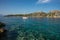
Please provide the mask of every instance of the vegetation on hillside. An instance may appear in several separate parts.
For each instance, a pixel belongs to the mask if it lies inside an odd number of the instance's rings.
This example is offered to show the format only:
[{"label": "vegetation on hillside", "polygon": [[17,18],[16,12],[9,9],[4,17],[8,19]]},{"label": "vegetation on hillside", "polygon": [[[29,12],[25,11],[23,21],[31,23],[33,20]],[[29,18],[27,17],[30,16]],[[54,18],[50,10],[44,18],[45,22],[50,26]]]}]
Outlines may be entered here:
[{"label": "vegetation on hillside", "polygon": [[20,14],[10,15],[6,15],[6,17],[16,16],[20,16],[31,17],[60,17],[60,11],[58,10],[54,10],[47,13],[43,12],[37,12],[26,14]]}]

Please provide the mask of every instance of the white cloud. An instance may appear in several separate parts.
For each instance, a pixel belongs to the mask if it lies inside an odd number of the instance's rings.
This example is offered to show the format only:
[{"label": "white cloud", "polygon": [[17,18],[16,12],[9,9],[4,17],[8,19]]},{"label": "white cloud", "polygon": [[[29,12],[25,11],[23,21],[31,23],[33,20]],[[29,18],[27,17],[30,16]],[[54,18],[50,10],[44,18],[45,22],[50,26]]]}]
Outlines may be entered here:
[{"label": "white cloud", "polygon": [[38,0],[37,3],[37,4],[42,3],[47,3],[51,1],[49,0]]}]

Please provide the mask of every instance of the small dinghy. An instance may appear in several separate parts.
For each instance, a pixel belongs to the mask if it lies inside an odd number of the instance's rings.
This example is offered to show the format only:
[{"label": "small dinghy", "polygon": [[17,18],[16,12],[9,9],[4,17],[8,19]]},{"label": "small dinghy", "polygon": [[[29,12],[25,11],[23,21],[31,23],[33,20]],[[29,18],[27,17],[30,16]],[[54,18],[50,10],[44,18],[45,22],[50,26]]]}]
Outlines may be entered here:
[{"label": "small dinghy", "polygon": [[28,19],[28,17],[21,17],[24,19]]}]

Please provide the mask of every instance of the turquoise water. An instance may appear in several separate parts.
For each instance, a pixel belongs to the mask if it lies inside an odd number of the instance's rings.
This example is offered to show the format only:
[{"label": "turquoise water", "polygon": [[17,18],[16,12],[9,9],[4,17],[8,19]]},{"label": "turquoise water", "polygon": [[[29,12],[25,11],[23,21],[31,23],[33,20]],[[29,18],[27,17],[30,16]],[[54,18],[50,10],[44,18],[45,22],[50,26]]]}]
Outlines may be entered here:
[{"label": "turquoise water", "polygon": [[23,17],[2,17],[4,18],[0,18],[0,21],[5,23],[6,25],[6,27],[5,28],[9,31],[7,35],[8,35],[8,40],[60,40],[60,18],[29,18],[24,20],[24,19],[21,18]]}]

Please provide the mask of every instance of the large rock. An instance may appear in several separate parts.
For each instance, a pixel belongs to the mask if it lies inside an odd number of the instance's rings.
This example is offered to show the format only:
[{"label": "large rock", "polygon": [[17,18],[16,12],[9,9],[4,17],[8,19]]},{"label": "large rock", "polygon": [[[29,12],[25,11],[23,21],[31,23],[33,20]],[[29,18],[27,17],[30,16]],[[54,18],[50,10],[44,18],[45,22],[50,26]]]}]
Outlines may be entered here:
[{"label": "large rock", "polygon": [[0,23],[0,40],[7,40],[7,30],[5,28],[4,30],[5,24],[1,22]]},{"label": "large rock", "polygon": [[0,23],[0,28],[6,27],[5,26],[5,24],[1,22]]}]

